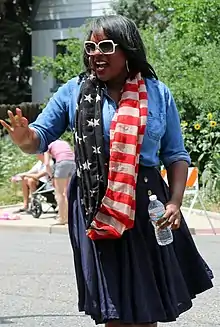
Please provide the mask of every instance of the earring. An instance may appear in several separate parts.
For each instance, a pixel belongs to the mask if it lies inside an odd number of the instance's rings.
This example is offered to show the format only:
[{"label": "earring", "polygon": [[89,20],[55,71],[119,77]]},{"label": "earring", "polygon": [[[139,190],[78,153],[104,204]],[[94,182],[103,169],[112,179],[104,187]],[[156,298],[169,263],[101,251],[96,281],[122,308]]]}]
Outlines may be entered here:
[{"label": "earring", "polygon": [[130,69],[129,71],[129,65],[127,59],[126,62],[125,61],[127,71],[129,74]]}]

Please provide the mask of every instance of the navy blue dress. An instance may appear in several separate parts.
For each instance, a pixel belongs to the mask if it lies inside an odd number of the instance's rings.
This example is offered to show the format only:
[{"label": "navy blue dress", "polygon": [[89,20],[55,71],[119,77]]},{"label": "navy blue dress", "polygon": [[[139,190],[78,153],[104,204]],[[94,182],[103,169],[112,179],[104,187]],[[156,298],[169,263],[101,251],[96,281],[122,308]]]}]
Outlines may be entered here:
[{"label": "navy blue dress", "polygon": [[92,241],[86,236],[85,227],[77,183],[77,178],[73,176],[69,190],[69,231],[74,254],[74,259],[79,299],[78,304],[80,310],[91,316],[97,324],[105,323],[112,320],[118,320],[123,324],[136,324],[175,321],[178,316],[192,306],[192,300],[198,294],[212,287],[212,272],[199,254],[183,217],[180,228],[173,232],[174,242],[166,247],[159,246],[156,241],[152,224],[149,222],[148,207],[149,202],[148,191],[156,194],[159,200],[166,204],[169,198],[168,190],[159,173],[155,168],[148,168],[141,166],[138,175],[136,200],[137,206],[134,228],[125,232],[121,238],[116,240],[110,240]]}]

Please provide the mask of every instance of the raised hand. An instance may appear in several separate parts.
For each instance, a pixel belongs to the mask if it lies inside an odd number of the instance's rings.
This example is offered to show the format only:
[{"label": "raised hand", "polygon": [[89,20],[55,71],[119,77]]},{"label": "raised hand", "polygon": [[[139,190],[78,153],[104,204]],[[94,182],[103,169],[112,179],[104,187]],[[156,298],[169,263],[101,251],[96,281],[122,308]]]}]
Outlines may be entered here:
[{"label": "raised hand", "polygon": [[16,145],[21,146],[25,144],[27,144],[31,142],[32,134],[31,130],[28,126],[28,120],[23,116],[22,115],[22,111],[18,108],[16,108],[16,115],[15,115],[10,111],[8,111],[8,115],[10,120],[10,124],[9,124],[2,120],[0,120],[0,122],[2,125],[8,132],[12,140]]}]

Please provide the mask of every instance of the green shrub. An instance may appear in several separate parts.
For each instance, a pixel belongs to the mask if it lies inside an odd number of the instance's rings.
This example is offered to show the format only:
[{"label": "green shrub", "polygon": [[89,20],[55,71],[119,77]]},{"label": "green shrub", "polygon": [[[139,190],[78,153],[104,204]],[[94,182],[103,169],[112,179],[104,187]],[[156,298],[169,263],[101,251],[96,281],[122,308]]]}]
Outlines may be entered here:
[{"label": "green shrub", "polygon": [[0,143],[0,205],[16,203],[22,200],[20,189],[20,183],[15,183],[17,184],[11,182],[11,177],[16,174],[22,172],[29,170],[36,161],[35,155],[27,155],[22,152],[18,147],[14,145],[8,137],[4,137]]}]

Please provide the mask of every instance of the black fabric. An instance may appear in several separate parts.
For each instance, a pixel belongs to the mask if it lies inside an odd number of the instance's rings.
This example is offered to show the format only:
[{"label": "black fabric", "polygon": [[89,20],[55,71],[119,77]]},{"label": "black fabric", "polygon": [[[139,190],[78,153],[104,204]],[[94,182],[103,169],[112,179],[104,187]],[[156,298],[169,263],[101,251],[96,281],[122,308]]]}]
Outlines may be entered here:
[{"label": "black fabric", "polygon": [[89,227],[99,207],[107,186],[107,166],[105,157],[103,128],[102,115],[102,86],[98,80],[92,75],[84,77],[80,91],[76,110],[74,135],[76,160],[78,182],[81,192],[81,200],[85,213],[85,220],[86,228]]},{"label": "black fabric", "polygon": [[86,236],[84,219],[79,196],[79,186],[77,189],[77,178],[73,176],[70,185],[68,197],[69,209],[69,231],[74,254],[75,269],[78,291],[78,303],[79,309],[92,317],[98,325],[116,319],[122,324],[137,324],[175,321],[178,316],[192,306],[192,300],[198,294],[207,290],[213,286],[211,281],[213,277],[212,272],[202,258],[197,249],[183,217],[180,228],[173,232],[174,240],[172,244],[163,247],[158,245],[155,236],[153,227],[149,219],[148,209],[149,199],[149,191],[156,195],[161,202],[166,203],[169,199],[169,191],[160,174],[156,169],[140,166],[137,183],[136,199],[137,205],[134,228],[125,232],[119,240],[105,240],[93,241]]}]

